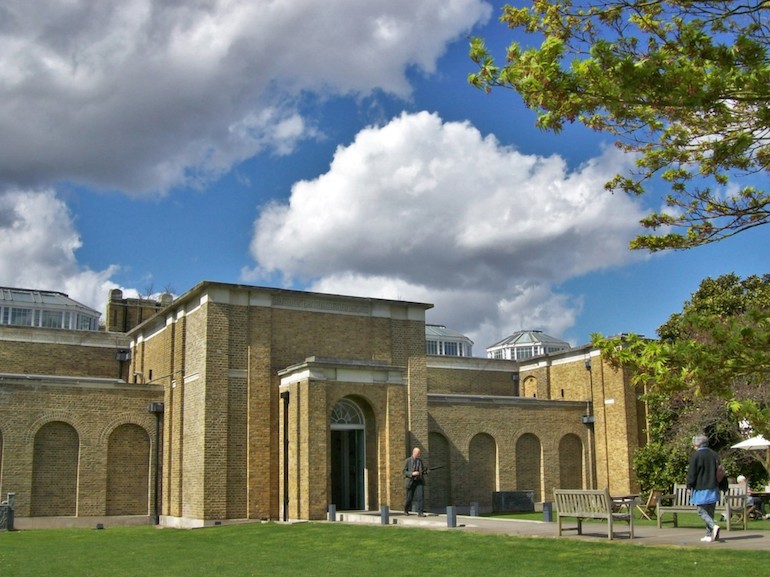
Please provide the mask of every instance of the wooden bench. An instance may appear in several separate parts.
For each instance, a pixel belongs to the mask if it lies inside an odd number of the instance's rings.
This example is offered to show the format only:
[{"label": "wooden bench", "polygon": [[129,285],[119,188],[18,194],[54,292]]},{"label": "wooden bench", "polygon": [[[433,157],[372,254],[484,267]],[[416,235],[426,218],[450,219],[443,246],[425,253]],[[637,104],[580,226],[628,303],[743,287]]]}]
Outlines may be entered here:
[{"label": "wooden bench", "polygon": [[553,489],[556,511],[558,531],[560,537],[563,531],[563,519],[568,518],[577,518],[577,533],[582,536],[582,523],[584,519],[596,519],[606,521],[607,525],[608,539],[612,540],[614,535],[613,528],[615,520],[628,522],[630,538],[634,539],[634,526],[633,505],[637,502],[634,500],[624,504],[626,510],[620,510],[618,503],[613,500],[609,493],[608,489],[592,490]]},{"label": "wooden bench", "polygon": [[[742,523],[745,531],[748,525],[748,500],[744,487],[736,484],[730,484],[727,494],[720,491],[720,499],[715,508],[715,518],[719,513],[725,517],[727,530],[731,531],[735,521]],[[678,513],[697,513],[697,507],[690,503],[686,484],[675,484],[673,493],[659,497],[657,507],[657,520],[658,528],[662,528],[663,515],[670,512],[673,516],[673,526],[678,527]],[[715,521],[720,522],[716,517]]]}]

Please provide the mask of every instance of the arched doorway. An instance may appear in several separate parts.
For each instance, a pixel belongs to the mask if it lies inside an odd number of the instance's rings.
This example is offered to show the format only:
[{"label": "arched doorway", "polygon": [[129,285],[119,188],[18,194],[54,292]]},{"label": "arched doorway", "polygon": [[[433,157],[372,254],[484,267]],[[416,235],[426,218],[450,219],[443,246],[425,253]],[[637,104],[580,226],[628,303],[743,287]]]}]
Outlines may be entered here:
[{"label": "arched doorway", "polygon": [[348,399],[342,399],[335,406],[332,412],[330,425],[331,433],[331,491],[332,501],[339,510],[362,510],[366,508],[365,489],[365,464],[366,460],[365,439],[365,421],[361,409],[352,401]]}]

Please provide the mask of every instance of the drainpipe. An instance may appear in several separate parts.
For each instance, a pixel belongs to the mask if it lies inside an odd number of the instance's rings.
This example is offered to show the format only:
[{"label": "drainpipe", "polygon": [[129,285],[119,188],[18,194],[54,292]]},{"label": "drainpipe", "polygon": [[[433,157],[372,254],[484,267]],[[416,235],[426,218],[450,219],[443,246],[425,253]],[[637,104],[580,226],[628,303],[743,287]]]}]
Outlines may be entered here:
[{"label": "drainpipe", "polygon": [[289,417],[288,413],[289,407],[289,399],[290,395],[289,391],[284,391],[280,393],[280,398],[283,399],[283,461],[283,521],[288,522],[289,492],[289,484],[288,480],[289,470],[288,462],[289,450],[289,440],[288,436],[289,428]]},{"label": "drainpipe", "polygon": [[160,481],[159,467],[161,419],[164,413],[164,403],[160,402],[153,402],[148,405],[148,412],[153,413],[156,418],[155,452],[154,457],[154,482],[155,486],[153,504],[153,517],[155,526],[159,524],[159,503]]}]

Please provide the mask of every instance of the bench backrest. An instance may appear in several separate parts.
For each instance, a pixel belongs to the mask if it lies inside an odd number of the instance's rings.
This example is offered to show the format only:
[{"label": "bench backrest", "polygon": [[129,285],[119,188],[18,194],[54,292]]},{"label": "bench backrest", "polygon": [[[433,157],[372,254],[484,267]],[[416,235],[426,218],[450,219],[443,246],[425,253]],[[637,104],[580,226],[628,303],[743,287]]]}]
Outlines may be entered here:
[{"label": "bench backrest", "polygon": [[747,497],[748,497],[745,485],[737,484],[730,484],[727,494],[720,494],[720,505],[726,505],[725,501],[729,501],[731,508],[735,509],[747,506]]},{"label": "bench backrest", "polygon": [[686,484],[675,484],[672,494],[674,496],[672,504],[674,506],[690,506],[689,496]]},{"label": "bench backrest", "polygon": [[[685,484],[675,484],[672,494],[674,495],[673,502],[673,506],[681,507],[690,505],[689,495]],[[724,506],[726,495],[729,497],[740,497],[746,495],[746,491],[744,485],[734,484],[730,484],[727,493],[719,492],[719,501],[718,506]],[[734,499],[730,504],[735,504]]]},{"label": "bench backrest", "polygon": [[611,498],[607,489],[599,490],[554,489],[554,496],[557,512],[565,514],[576,513],[605,513],[610,514],[612,510]]}]

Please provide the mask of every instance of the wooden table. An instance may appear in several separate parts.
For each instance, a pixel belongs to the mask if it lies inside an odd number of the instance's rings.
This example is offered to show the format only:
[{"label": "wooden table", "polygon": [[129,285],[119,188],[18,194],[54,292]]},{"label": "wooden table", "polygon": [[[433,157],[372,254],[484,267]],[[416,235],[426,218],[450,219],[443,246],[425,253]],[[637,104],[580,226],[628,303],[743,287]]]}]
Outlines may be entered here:
[{"label": "wooden table", "polygon": [[752,497],[760,499],[761,503],[759,507],[759,512],[764,516],[765,505],[770,503],[770,492],[758,491],[750,491],[749,494]]},{"label": "wooden table", "polygon": [[612,496],[611,498],[613,505],[613,510],[616,512],[623,512],[623,508],[627,510],[624,512],[632,513],[635,505],[639,503],[639,494],[628,494],[630,495]]}]

